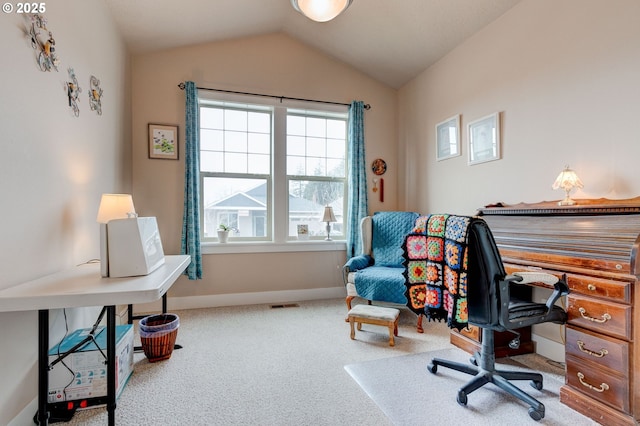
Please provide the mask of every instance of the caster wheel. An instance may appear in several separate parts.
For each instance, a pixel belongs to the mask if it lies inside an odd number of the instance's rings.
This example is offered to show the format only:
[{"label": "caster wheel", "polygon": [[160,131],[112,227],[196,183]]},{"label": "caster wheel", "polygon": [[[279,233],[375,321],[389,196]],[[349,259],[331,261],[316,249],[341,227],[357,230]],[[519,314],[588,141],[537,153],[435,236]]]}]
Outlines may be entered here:
[{"label": "caster wheel", "polygon": [[532,407],[530,408],[529,408],[528,412],[530,416],[533,420],[537,421],[541,420],[544,416],[544,411],[539,411]]},{"label": "caster wheel", "polygon": [[531,381],[530,384],[534,389],[538,390],[542,390],[543,388],[543,382],[541,381]]},{"label": "caster wheel", "polygon": [[432,373],[432,374],[436,374],[437,372],[437,365],[433,364],[434,363],[429,363],[427,367],[428,371]]},{"label": "caster wheel", "polygon": [[462,406],[466,406],[467,404],[467,397],[466,393],[462,391],[458,391],[457,400],[458,403]]},{"label": "caster wheel", "polygon": [[470,363],[475,366],[479,366],[478,365],[476,357],[472,356],[469,360]]}]

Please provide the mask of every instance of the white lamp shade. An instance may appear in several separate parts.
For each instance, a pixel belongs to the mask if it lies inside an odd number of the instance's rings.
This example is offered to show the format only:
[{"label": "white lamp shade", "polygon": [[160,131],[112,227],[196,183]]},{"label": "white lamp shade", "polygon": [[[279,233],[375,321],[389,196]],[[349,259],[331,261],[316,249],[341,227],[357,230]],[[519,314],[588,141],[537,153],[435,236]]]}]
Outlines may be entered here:
[{"label": "white lamp shade", "polygon": [[569,191],[574,188],[583,188],[584,186],[577,174],[567,166],[558,176],[555,181],[552,187],[554,189],[562,189],[566,191]]},{"label": "white lamp shade", "polygon": [[130,217],[131,214],[135,214],[135,208],[130,194],[103,194],[101,200],[97,217],[97,222],[102,223],[106,223],[114,219],[120,219]]},{"label": "white lamp shade", "polygon": [[324,210],[323,218],[322,221],[325,222],[335,222],[337,221],[333,211],[333,208],[330,206],[326,206]]},{"label": "white lamp shade", "polygon": [[332,20],[348,8],[352,1],[353,0],[291,0],[293,7],[311,20],[318,22],[326,22]]}]

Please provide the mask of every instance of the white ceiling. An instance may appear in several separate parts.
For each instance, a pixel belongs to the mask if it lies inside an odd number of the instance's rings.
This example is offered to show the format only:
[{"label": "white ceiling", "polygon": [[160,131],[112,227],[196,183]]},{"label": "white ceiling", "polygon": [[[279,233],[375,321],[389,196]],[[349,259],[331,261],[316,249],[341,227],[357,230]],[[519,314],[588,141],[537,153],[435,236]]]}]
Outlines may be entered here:
[{"label": "white ceiling", "polygon": [[341,15],[329,23],[315,23],[294,10],[288,0],[105,0],[132,53],[140,53],[200,43],[264,34],[282,32],[339,60],[394,88],[399,88],[442,57],[467,38],[503,14],[521,0],[357,0]]}]

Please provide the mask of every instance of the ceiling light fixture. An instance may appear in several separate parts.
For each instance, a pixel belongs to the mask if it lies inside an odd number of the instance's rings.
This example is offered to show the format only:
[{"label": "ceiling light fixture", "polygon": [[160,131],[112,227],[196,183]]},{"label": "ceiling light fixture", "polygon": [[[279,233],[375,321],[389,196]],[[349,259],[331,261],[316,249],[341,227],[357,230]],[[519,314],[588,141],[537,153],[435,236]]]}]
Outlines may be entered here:
[{"label": "ceiling light fixture", "polygon": [[317,22],[326,22],[333,19],[339,15],[349,7],[353,0],[290,0],[294,9],[306,16],[308,18]]}]

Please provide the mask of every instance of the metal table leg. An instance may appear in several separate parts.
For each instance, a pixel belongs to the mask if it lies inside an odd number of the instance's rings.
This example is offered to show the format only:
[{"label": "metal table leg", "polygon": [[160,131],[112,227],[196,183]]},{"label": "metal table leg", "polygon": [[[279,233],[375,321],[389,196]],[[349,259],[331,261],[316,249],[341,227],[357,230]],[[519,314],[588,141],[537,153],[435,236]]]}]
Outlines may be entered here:
[{"label": "metal table leg", "polygon": [[109,426],[115,426],[116,393],[116,322],[115,318],[116,306],[107,306],[107,396],[108,400],[107,404],[108,418],[108,422]]},{"label": "metal table leg", "polygon": [[48,384],[48,357],[49,335],[49,310],[39,310],[38,315],[38,401],[38,405],[37,420],[39,425],[48,425],[49,414],[47,406]]}]

